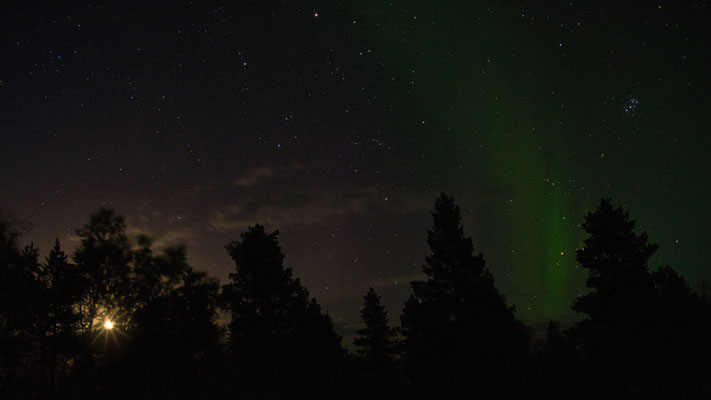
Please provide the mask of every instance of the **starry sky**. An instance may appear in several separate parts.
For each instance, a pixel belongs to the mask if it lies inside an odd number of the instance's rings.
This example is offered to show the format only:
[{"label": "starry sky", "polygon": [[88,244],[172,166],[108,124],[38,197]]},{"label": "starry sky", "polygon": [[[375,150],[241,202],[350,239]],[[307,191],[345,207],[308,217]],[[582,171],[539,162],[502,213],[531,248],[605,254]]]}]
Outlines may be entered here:
[{"label": "starry sky", "polygon": [[567,321],[577,318],[568,307],[584,289],[585,274],[573,258],[582,238],[581,219],[603,196],[626,208],[660,248],[651,266],[671,265],[695,285],[711,276],[708,251],[711,102],[709,5],[702,1],[679,5],[663,1],[596,2],[336,1],[175,1],[18,2],[5,8],[0,19],[0,208],[30,223],[24,236],[46,251],[57,236],[68,250],[78,243],[75,231],[98,207],[109,206],[126,216],[129,235],[150,234],[158,247],[186,243],[191,264],[224,280],[234,266],[223,246],[255,221],[278,230],[287,263],[346,334],[356,325],[363,294],[371,285],[382,295],[396,325],[412,279],[420,279],[432,206],[439,192],[451,193],[461,206],[466,231],[486,259],[500,289],[524,320],[534,325],[550,318]]}]

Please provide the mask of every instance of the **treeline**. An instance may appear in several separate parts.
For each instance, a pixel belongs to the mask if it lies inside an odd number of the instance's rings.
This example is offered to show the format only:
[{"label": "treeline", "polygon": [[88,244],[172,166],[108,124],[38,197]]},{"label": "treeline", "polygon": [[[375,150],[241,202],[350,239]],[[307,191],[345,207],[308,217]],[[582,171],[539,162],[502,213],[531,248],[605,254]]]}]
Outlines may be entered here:
[{"label": "treeline", "polygon": [[[628,213],[603,199],[596,211],[587,214],[582,226],[588,235],[575,258],[589,272],[588,291],[571,305],[584,318],[563,332],[551,321],[544,339],[536,339],[498,290],[481,254],[475,254],[471,239],[464,234],[459,207],[444,193],[437,199],[427,240],[430,249],[423,271],[428,279],[412,282],[412,294],[403,307],[399,328],[391,327],[380,297],[372,288],[365,294],[361,314],[364,324],[354,342],[356,353],[346,352],[330,318],[285,264],[277,232],[266,232],[262,225],[252,226],[225,247],[236,266],[226,285],[188,266],[184,247],[169,248],[156,255],[147,236],[130,242],[122,217],[107,209],[98,210],[78,232],[80,242],[70,257],[61,249],[58,239],[46,258],[41,260],[35,245],[19,246],[20,237],[12,223],[0,217],[0,398],[376,398],[564,398],[601,399],[658,398],[711,398],[711,302],[705,292],[693,293],[685,279],[668,266],[651,272],[647,263],[658,247],[649,243],[645,233],[637,234]],[[226,328],[217,323],[219,310],[232,317]]]}]

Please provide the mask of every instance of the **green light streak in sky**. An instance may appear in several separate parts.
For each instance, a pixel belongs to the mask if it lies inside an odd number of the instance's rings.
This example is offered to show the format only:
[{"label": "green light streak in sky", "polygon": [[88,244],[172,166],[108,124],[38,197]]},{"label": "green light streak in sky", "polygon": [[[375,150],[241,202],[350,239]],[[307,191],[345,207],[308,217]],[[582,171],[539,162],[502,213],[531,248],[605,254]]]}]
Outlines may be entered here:
[{"label": "green light streak in sky", "polygon": [[[571,239],[570,226],[580,221],[571,221],[571,195],[567,194],[568,178],[560,165],[565,165],[566,139],[554,123],[546,118],[549,110],[536,97],[541,83],[520,78],[526,75],[512,59],[507,49],[515,37],[506,37],[494,18],[488,18],[486,27],[477,23],[476,15],[487,9],[447,10],[425,3],[407,10],[397,4],[381,10],[377,31],[368,33],[375,51],[394,77],[405,84],[401,90],[410,94],[395,93],[394,97],[381,100],[383,107],[396,103],[394,111],[408,115],[413,123],[391,140],[399,140],[404,154],[418,154],[424,151],[429,155],[418,168],[418,180],[429,182],[439,190],[449,191],[474,204],[462,204],[463,208],[471,206],[479,211],[472,223],[465,221],[478,249],[484,252],[500,287],[525,319],[559,318],[568,310],[573,298],[568,289],[576,241]],[[416,15],[426,15],[438,24],[418,23]],[[472,22],[464,25],[457,19],[469,18]],[[428,121],[427,127],[417,126],[421,121]],[[404,103],[404,96],[415,100]],[[402,135],[412,139],[403,142]]]},{"label": "green light streak in sky", "polygon": [[550,200],[547,205],[549,210],[545,223],[545,263],[544,261],[545,271],[543,308],[544,315],[560,315],[564,310],[560,308],[565,306],[561,301],[566,298],[566,294],[568,271],[567,261],[571,255],[568,251],[570,244],[568,241],[567,227],[563,217],[567,214],[562,211],[563,203],[565,199],[561,199],[561,195],[557,193],[552,195]]}]

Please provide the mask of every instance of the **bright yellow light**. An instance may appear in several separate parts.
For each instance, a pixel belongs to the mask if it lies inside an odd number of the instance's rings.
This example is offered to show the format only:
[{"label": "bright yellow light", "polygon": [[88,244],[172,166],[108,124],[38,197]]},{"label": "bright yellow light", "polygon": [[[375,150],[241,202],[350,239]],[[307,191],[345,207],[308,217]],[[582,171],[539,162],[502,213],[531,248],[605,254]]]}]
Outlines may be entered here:
[{"label": "bright yellow light", "polygon": [[109,320],[105,320],[104,325],[103,325],[105,329],[109,330],[113,328],[114,327],[114,323],[113,322]]}]

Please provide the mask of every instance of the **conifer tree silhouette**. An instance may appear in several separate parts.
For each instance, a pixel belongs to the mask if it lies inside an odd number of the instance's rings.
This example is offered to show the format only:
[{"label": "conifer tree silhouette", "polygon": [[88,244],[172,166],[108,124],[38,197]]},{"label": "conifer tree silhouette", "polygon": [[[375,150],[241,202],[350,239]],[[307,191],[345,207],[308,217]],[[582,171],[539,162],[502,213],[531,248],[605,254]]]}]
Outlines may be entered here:
[{"label": "conifer tree silhouette", "polygon": [[590,365],[594,379],[598,381],[597,387],[603,396],[631,396],[642,389],[650,361],[648,352],[653,344],[647,340],[654,332],[654,319],[655,291],[648,270],[648,260],[659,247],[655,244],[649,244],[646,232],[637,235],[634,231],[635,223],[621,207],[615,209],[608,199],[602,199],[597,209],[587,214],[583,226],[589,237],[584,240],[582,248],[577,251],[576,258],[582,267],[588,270],[587,285],[592,291],[577,298],[572,307],[574,311],[587,314],[588,318],[581,321],[571,328],[571,335],[577,340],[585,358]]},{"label": "conifer tree silhouette", "polygon": [[510,372],[515,360],[526,352],[528,337],[526,329],[514,316],[514,310],[506,305],[503,297],[494,286],[494,279],[486,267],[482,254],[475,255],[471,238],[464,236],[459,208],[451,197],[441,194],[435,204],[432,229],[427,231],[427,239],[431,252],[427,257],[423,270],[428,280],[412,282],[413,293],[406,303],[401,320],[403,330],[406,368],[420,395],[431,398],[452,396],[465,390],[473,395],[500,396],[517,386]]},{"label": "conifer tree silhouette", "polygon": [[[360,314],[365,324],[354,341],[358,353],[349,383],[344,380],[345,355],[332,321],[285,264],[277,232],[267,233],[262,225],[254,225],[226,247],[236,266],[220,295],[218,282],[188,265],[185,247],[171,247],[155,255],[147,236],[130,242],[123,218],[107,208],[99,210],[79,232],[81,241],[70,260],[56,241],[43,262],[35,245],[20,246],[17,229],[0,214],[0,398],[131,398],[222,397],[234,395],[250,398],[394,398],[401,394],[399,349],[415,398],[457,398],[465,395],[486,398],[511,398],[523,395],[550,398],[711,398],[711,386],[706,381],[711,369],[711,301],[705,288],[694,294],[686,280],[669,266],[649,271],[649,260],[658,247],[648,243],[647,235],[634,233],[635,222],[626,211],[603,199],[596,210],[587,214],[583,226],[588,236],[575,258],[588,272],[588,293],[577,298],[572,307],[586,317],[564,333],[552,321],[534,357],[527,356],[529,334],[497,289],[481,254],[475,255],[471,239],[464,235],[460,211],[453,199],[443,194],[436,200],[432,228],[427,233],[426,280],[412,282],[413,293],[406,303],[401,318],[403,344],[400,349],[379,295],[370,287]],[[120,351],[101,351],[94,340],[102,316],[116,317],[121,335]],[[228,364],[221,341],[223,329],[217,325],[218,306],[231,314]]]},{"label": "conifer tree silhouette", "polygon": [[398,352],[397,331],[389,326],[386,309],[381,303],[381,298],[371,286],[364,298],[364,303],[360,311],[361,317],[366,326],[356,331],[358,335],[353,342],[357,350],[359,364],[363,381],[360,385],[370,398],[392,398],[396,393],[399,381],[397,372],[396,357]]},{"label": "conifer tree silhouette", "polygon": [[69,261],[68,257],[61,248],[59,240],[56,238],[54,246],[50,251],[42,267],[38,277],[42,284],[42,296],[43,314],[38,321],[42,326],[42,341],[41,345],[42,361],[41,369],[43,385],[51,396],[56,391],[59,381],[68,371],[66,364],[73,359],[73,354],[78,348],[78,336],[80,315],[76,306],[80,302],[87,284],[86,280],[77,266]]},{"label": "conifer tree silhouette", "polygon": [[360,311],[361,318],[365,324],[365,327],[357,331],[358,337],[354,339],[354,343],[360,356],[367,360],[368,364],[377,369],[385,369],[392,368],[393,358],[397,352],[396,341],[397,332],[388,325],[387,312],[381,302],[381,297],[377,295],[374,289],[371,287],[363,298],[364,304]]},{"label": "conifer tree silhouette", "polygon": [[38,250],[32,245],[25,246],[21,251],[19,247],[19,234],[14,223],[0,212],[0,398],[23,398],[38,394],[37,383],[41,382],[39,374],[41,356],[38,343],[41,327],[37,325],[38,317],[42,315],[43,307],[41,300],[42,290],[41,282],[37,278],[41,268],[38,258]]},{"label": "conifer tree silhouette", "polygon": [[249,389],[259,395],[282,396],[289,394],[307,392],[313,396],[324,381],[315,382],[317,372],[327,374],[344,354],[329,315],[322,313],[319,304],[313,299],[309,300],[309,293],[301,284],[299,279],[293,277],[291,268],[283,267],[284,256],[278,243],[278,231],[266,233],[263,225],[256,224],[241,234],[241,240],[229,243],[226,247],[236,266],[236,271],[229,275],[231,282],[223,286],[222,297],[223,308],[231,314],[232,319],[229,325],[229,342],[241,389]]},{"label": "conifer tree silhouette", "polygon": [[575,324],[569,332],[579,348],[590,369],[590,378],[596,382],[597,395],[610,398],[649,397],[667,398],[680,396],[685,398],[708,397],[711,393],[708,387],[699,384],[702,375],[709,370],[709,362],[702,354],[708,354],[708,339],[704,338],[697,312],[701,303],[684,278],[667,266],[650,273],[648,265],[650,258],[659,247],[655,244],[649,244],[646,232],[639,234],[634,232],[635,222],[622,207],[614,208],[608,199],[602,199],[597,209],[585,216],[584,229],[589,236],[577,252],[576,259],[589,273],[587,284],[591,291],[577,299],[572,306],[573,310],[586,314],[587,318]]}]

